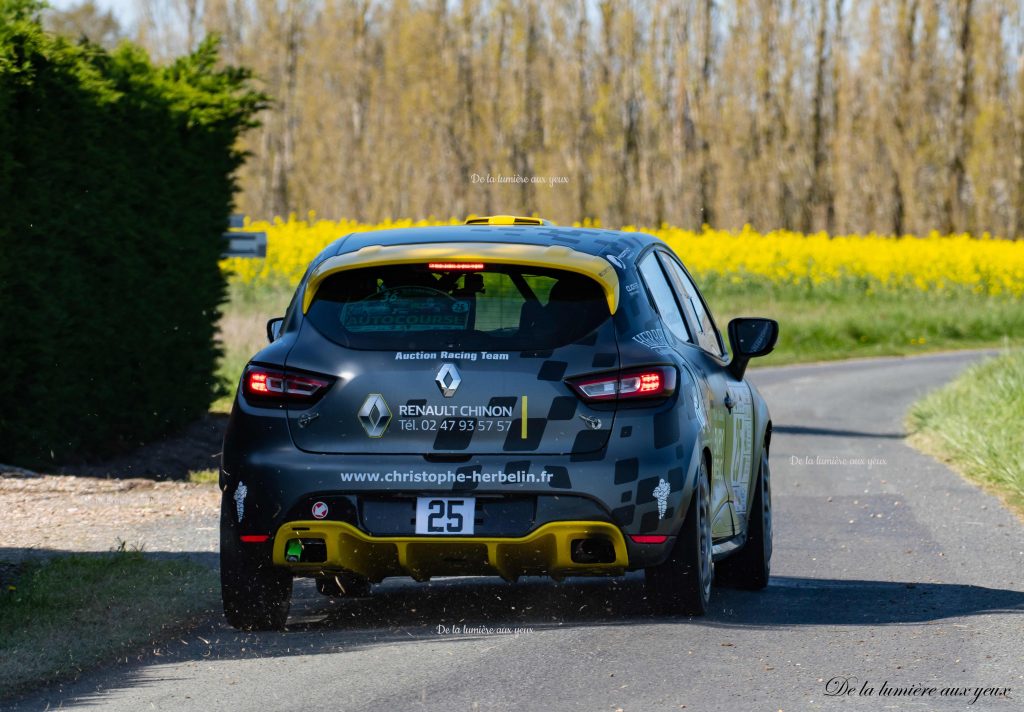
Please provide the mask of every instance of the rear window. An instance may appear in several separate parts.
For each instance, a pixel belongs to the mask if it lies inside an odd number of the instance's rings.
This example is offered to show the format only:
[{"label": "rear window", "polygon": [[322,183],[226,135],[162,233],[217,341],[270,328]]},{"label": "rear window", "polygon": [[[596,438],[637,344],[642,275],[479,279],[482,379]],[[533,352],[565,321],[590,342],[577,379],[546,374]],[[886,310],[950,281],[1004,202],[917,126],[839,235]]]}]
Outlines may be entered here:
[{"label": "rear window", "polygon": [[602,288],[592,279],[572,272],[511,265],[482,266],[478,271],[422,265],[390,265],[343,271],[328,277],[320,286],[307,314],[314,327],[329,339],[349,348],[386,350],[391,349],[546,350],[569,344],[589,334],[611,316]]}]

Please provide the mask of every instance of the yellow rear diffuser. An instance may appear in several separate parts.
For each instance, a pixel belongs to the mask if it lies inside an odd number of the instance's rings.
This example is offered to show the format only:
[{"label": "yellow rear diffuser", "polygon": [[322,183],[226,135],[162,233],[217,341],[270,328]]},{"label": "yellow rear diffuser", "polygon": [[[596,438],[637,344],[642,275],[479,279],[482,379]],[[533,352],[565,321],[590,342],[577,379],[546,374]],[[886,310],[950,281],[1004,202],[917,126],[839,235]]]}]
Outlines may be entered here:
[{"label": "yellow rear diffuser", "polygon": [[373,245],[329,258],[315,268],[309,278],[303,296],[303,313],[307,312],[319,287],[326,278],[339,272],[373,266],[441,262],[474,262],[518,265],[566,270],[590,277],[603,288],[611,314],[616,313],[620,291],[618,277],[614,267],[604,258],[583,253],[560,245],[544,246],[503,243],[443,243],[409,244],[387,246]]},{"label": "yellow rear diffuser", "polygon": [[[624,537],[616,526],[602,522],[572,521],[547,523],[525,537],[511,538],[464,537],[373,537],[346,523],[313,520],[291,522],[282,526],[274,537],[273,564],[287,567],[296,573],[314,574],[323,570],[346,570],[379,582],[386,577],[407,575],[421,581],[440,575],[499,575],[509,581],[523,575],[546,575],[558,578],[570,575],[618,575],[624,573],[629,563]],[[604,538],[612,543],[615,554],[614,562],[581,564],[571,561],[571,544],[574,539]],[[297,539],[322,539],[326,546],[326,562],[298,563],[285,561],[287,541]]]}]

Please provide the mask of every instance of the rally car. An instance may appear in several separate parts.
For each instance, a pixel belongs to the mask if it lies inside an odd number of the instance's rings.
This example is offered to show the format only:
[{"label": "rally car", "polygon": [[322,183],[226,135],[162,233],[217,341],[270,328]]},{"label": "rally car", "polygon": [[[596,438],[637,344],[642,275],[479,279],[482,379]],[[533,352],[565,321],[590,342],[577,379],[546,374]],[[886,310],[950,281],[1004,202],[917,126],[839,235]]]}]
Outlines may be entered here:
[{"label": "rally car", "polygon": [[324,595],[368,595],[372,584],[394,576],[498,575],[512,582],[521,576],[616,576],[643,569],[648,600],[659,611],[700,615],[708,609],[713,580],[753,590],[767,586],[772,548],[769,448],[772,428],[766,403],[743,375],[750,358],[770,353],[779,334],[776,321],[745,317],[729,323],[729,350],[696,285],[677,255],[661,240],[641,233],[555,226],[539,219],[496,216],[453,226],[383,230],[351,234],[327,246],[309,265],[283,318],[268,322],[269,343],[244,368],[226,434],[222,462],[221,570],[224,611],[230,624],[243,629],[279,628],[286,623],[294,576],[313,577]]}]

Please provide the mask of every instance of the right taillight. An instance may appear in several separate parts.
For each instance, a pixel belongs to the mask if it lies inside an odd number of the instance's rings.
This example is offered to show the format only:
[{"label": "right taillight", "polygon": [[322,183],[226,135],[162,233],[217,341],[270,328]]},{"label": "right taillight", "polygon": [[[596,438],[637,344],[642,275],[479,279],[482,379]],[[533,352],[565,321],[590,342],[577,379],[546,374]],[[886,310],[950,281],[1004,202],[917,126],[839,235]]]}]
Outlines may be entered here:
[{"label": "right taillight", "polygon": [[675,368],[670,366],[659,366],[639,369],[633,369],[570,380],[568,383],[583,400],[596,402],[627,399],[654,398],[662,398],[672,395],[676,390],[677,373]]},{"label": "right taillight", "polygon": [[246,368],[243,378],[243,391],[246,401],[254,405],[266,407],[278,407],[290,404],[305,406],[311,405],[320,399],[336,379],[330,376],[291,372],[253,364]]}]

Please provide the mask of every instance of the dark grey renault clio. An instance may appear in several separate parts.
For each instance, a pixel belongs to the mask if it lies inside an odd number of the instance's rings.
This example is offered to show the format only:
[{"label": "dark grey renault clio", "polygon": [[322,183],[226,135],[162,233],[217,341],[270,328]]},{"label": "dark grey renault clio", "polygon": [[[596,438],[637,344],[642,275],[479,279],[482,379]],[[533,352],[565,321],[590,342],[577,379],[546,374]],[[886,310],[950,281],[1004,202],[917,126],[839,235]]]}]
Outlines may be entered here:
[{"label": "dark grey renault clio", "polygon": [[769,447],[772,428],[767,406],[743,375],[750,358],[770,353],[778,336],[777,322],[746,317],[729,323],[730,355],[706,304],[678,257],[662,241],[646,234],[553,226],[539,219],[496,216],[458,226],[388,230],[351,234],[327,246],[305,272],[285,316],[267,324],[271,342],[245,367],[226,433],[222,465],[221,574],[225,617],[237,628],[276,628],[286,623],[294,576],[313,577],[324,595],[367,595],[373,583],[395,576],[497,575],[511,581],[520,576],[618,575],[644,569],[648,598],[661,611],[701,615],[708,607],[713,580],[753,590],[767,585],[772,547]]}]

